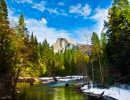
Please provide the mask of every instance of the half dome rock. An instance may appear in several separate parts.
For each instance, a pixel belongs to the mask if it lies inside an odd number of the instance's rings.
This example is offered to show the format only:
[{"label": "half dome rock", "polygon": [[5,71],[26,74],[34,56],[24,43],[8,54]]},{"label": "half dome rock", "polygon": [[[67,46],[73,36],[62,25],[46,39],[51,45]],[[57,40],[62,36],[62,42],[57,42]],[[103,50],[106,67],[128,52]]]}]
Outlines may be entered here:
[{"label": "half dome rock", "polygon": [[53,44],[55,54],[57,52],[63,52],[67,49],[77,48],[77,47],[76,43],[72,40],[68,38],[58,38],[56,42],[56,43]]}]

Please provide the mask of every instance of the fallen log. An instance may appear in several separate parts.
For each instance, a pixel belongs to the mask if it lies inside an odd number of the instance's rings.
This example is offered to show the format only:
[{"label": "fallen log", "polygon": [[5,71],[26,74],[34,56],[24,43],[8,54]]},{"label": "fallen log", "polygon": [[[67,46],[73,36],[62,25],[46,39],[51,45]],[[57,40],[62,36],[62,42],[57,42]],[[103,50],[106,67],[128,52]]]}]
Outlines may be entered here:
[{"label": "fallen log", "polygon": [[[86,93],[88,97],[88,100],[118,100],[119,99],[113,98],[113,97],[107,95],[104,95],[104,91],[101,94],[96,94],[92,92],[88,92]],[[104,96],[103,95],[104,95]]]}]

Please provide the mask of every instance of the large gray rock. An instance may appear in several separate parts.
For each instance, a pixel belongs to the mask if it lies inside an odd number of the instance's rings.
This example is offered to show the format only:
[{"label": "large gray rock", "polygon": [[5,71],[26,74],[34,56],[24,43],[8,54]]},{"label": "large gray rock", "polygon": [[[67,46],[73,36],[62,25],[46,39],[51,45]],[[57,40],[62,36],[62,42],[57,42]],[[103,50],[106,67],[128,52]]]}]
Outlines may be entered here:
[{"label": "large gray rock", "polygon": [[75,42],[68,38],[58,38],[56,42],[56,43],[53,44],[55,54],[57,52],[63,52],[67,49],[77,48],[77,44]]},{"label": "large gray rock", "polygon": [[80,48],[83,53],[85,53],[90,54],[91,52],[91,45],[82,44],[78,44],[71,40],[72,39],[66,38],[58,38],[56,42],[56,43],[53,44],[54,50],[55,53],[59,52],[63,52],[68,49],[73,49],[73,48],[77,49]]}]

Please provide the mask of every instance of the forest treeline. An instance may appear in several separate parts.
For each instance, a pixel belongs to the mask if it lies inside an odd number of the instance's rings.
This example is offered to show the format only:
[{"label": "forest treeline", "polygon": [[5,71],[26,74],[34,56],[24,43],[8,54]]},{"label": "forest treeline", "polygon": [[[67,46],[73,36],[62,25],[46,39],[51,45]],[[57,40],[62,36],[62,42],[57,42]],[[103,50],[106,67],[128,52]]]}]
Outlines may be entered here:
[{"label": "forest treeline", "polygon": [[104,28],[106,31],[101,31],[101,37],[98,37],[97,33],[95,32],[92,33],[91,44],[91,52],[84,53],[79,49],[75,49],[75,48],[71,50],[69,49],[62,53],[54,53],[53,45],[50,47],[46,39],[41,43],[37,42],[37,37],[32,34],[34,33],[29,34],[23,14],[20,15],[18,22],[18,24],[12,27],[8,19],[8,14],[7,5],[5,0],[0,0],[0,97],[9,95],[13,95],[19,76],[39,77],[44,76],[54,76],[77,75],[86,75],[95,83],[101,84],[103,86],[113,84],[116,82],[130,83],[129,74],[130,76],[130,3],[126,0],[114,0],[112,6],[109,10],[108,15],[108,21],[104,21]]}]

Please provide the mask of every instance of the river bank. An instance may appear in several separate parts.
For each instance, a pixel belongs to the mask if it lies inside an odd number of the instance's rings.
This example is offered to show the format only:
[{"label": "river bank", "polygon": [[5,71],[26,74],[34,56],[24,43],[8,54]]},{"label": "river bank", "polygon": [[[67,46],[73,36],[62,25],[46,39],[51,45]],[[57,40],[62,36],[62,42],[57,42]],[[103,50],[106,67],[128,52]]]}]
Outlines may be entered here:
[{"label": "river bank", "polygon": [[88,89],[88,85],[83,85],[85,86],[81,87],[81,89],[83,93],[91,96],[96,95],[101,95],[101,93],[104,97],[107,96],[105,97],[109,97],[114,98],[110,100],[130,100],[130,85],[124,84],[120,84],[118,87],[114,86],[110,86],[110,88],[104,89],[99,88],[95,87],[94,88],[91,82],[91,87],[92,88]]},{"label": "river bank", "polygon": [[19,77],[18,80],[18,82],[40,82],[39,78],[35,77],[37,78],[25,77]]},{"label": "river bank", "polygon": [[[86,94],[90,99],[91,100],[93,98],[101,96],[99,95],[103,93],[103,95],[105,98],[109,98],[108,97],[112,99],[110,100],[130,100],[130,86],[125,84],[120,85],[119,87],[111,86],[110,88],[104,89],[99,88],[95,87],[94,88],[91,82],[90,82],[91,87],[92,88],[88,89],[88,85],[83,85],[81,81],[81,83],[76,84],[73,86],[80,88],[83,94]],[[60,84],[65,86],[66,82],[68,84],[69,81],[80,80],[84,77],[80,76],[66,76],[64,77],[55,77],[55,78],[54,80],[54,77],[43,77],[37,78],[21,77],[19,78],[19,82],[34,82],[47,83],[51,83],[56,82],[56,84],[53,85],[57,86],[57,83],[58,81],[58,85],[60,82]],[[55,81],[56,78],[57,81]],[[105,99],[108,100],[110,99]]]},{"label": "river bank", "polygon": [[79,80],[83,79],[83,76],[65,76],[63,77],[58,76],[54,77],[39,77],[35,78],[27,77],[19,77],[18,82],[40,82],[44,83],[57,82],[55,81],[62,82],[74,80]]}]

